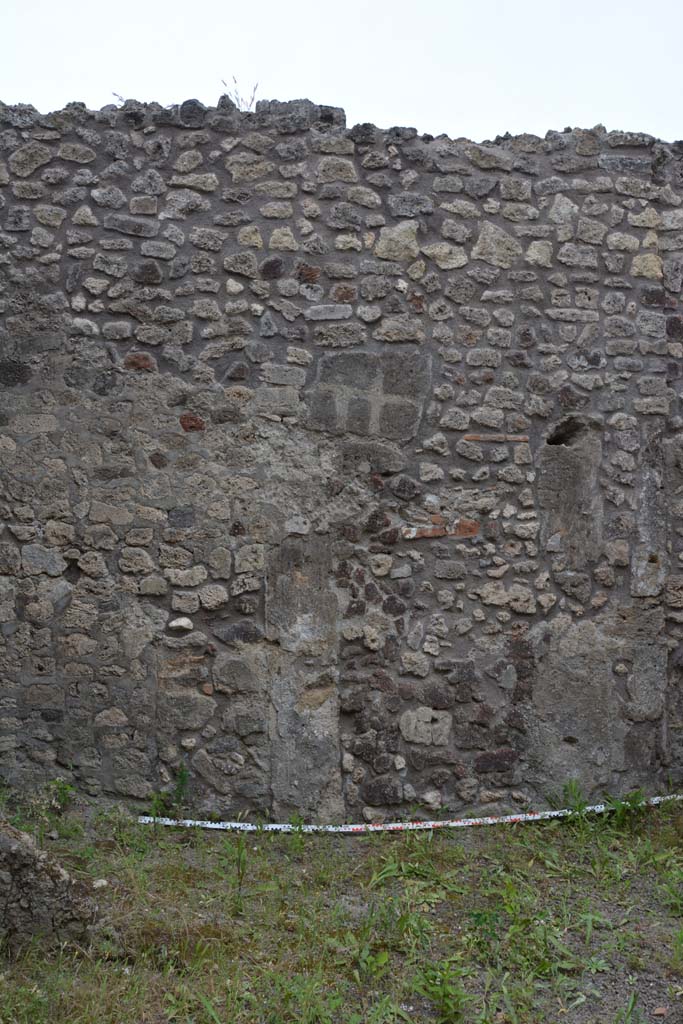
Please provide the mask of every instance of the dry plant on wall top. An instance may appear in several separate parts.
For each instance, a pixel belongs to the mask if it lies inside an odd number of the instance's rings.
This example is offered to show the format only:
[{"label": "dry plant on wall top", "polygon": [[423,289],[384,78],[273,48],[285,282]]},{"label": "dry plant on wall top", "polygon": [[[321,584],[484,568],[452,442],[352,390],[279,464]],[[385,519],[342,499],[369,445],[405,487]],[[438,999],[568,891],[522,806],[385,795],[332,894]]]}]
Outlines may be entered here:
[{"label": "dry plant on wall top", "polygon": [[239,84],[235,76],[232,77],[233,85],[233,89],[229,88],[227,83],[223,78],[221,81],[226,90],[226,94],[239,110],[245,112],[253,110],[255,103],[255,99],[258,86],[258,82],[254,84],[251,92],[248,96],[241,93]]}]

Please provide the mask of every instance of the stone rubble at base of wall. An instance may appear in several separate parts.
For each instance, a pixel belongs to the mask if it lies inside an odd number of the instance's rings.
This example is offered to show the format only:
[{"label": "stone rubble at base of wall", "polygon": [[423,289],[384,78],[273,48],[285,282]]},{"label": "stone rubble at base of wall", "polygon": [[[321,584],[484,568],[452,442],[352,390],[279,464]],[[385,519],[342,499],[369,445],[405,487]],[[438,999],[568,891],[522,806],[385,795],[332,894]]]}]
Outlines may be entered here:
[{"label": "stone rubble at base of wall", "polygon": [[683,764],[683,314],[683,148],[638,132],[576,129],[476,143],[363,124],[347,129],[343,111],[303,101],[258,103],[255,113],[239,112],[225,96],[211,110],[194,100],[169,108],[129,101],[94,112],[77,103],[50,115],[0,104],[0,779],[22,790],[61,776],[90,796],[148,802],[153,792],[181,786],[195,815],[246,813],[333,821],[535,806],[575,778],[588,796],[640,786],[651,792],[680,777]]},{"label": "stone rubble at base of wall", "polygon": [[0,946],[12,949],[36,935],[59,940],[87,940],[95,924],[98,913],[97,905],[85,884],[74,881],[65,869],[45,852],[39,849],[32,837],[0,820]]}]

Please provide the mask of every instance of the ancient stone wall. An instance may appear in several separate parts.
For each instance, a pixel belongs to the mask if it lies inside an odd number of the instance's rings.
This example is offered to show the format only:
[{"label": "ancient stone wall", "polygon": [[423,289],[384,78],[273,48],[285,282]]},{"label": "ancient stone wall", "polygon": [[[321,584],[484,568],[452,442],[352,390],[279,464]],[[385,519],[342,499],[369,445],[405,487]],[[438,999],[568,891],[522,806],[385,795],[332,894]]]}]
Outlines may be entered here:
[{"label": "ancient stone wall", "polygon": [[45,117],[28,107],[0,107],[0,777],[21,789],[61,775],[89,794],[144,800],[188,771],[191,810],[328,820],[543,803],[571,777],[590,795],[642,786],[651,793],[681,775],[683,630],[683,319],[678,308],[683,272],[683,149],[635,132],[592,129],[503,138],[484,144],[363,125],[346,129],[343,111],[306,102],[261,102],[254,113],[241,113],[224,97],[213,110],[191,100],[169,109],[132,102],[93,113],[78,103]]}]

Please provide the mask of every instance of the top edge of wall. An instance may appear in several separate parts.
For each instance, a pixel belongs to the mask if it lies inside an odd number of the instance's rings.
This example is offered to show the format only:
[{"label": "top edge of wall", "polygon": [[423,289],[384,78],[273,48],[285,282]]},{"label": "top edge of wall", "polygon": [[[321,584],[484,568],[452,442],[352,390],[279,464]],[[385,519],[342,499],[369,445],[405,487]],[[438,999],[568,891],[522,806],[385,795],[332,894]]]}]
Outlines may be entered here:
[{"label": "top edge of wall", "polygon": [[[259,100],[252,111],[241,111],[227,95],[222,95],[214,108],[194,99],[166,106],[129,99],[120,104],[109,104],[98,110],[90,110],[83,102],[71,102],[61,110],[43,114],[30,104],[5,104],[0,100],[0,125],[22,130],[69,130],[91,121],[111,127],[125,127],[131,129],[170,127],[192,130],[207,129],[230,131],[265,128],[286,135],[311,130],[319,132],[346,132],[354,141],[371,146],[377,137],[386,137],[391,141],[408,141],[419,137],[426,142],[434,140],[468,143],[473,141],[463,137],[453,139],[444,133],[438,136],[418,133],[416,128],[397,126],[383,129],[367,122],[347,128],[345,111],[339,107],[317,104],[307,99],[298,99],[287,101]],[[526,153],[539,152],[562,137],[573,134],[590,134],[612,147],[651,147],[658,143],[683,152],[683,142],[666,142],[644,132],[615,130],[609,131],[601,124],[589,129],[566,128],[561,131],[549,130],[543,138],[528,132],[514,136],[509,133],[480,143]]]}]

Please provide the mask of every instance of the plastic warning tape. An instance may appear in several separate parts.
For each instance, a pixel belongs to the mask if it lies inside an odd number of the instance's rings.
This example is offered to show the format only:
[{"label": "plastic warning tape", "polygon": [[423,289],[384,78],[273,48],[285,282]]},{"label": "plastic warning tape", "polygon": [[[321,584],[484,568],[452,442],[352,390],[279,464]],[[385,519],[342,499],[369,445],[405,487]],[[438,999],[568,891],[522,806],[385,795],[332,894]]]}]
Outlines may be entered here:
[{"label": "plastic warning tape", "polygon": [[[257,823],[241,821],[218,822],[205,820],[177,819],[144,815],[139,816],[138,822],[144,824],[226,831],[256,832],[306,833],[361,834],[383,832],[421,831],[486,826],[519,824],[575,816],[579,813],[571,808],[497,816],[488,816],[430,821],[417,821],[331,825],[327,824]],[[643,806],[657,806],[667,802],[683,800],[683,793],[649,798],[643,801]],[[601,803],[583,808],[581,813],[603,814],[614,810],[609,804]]]}]

